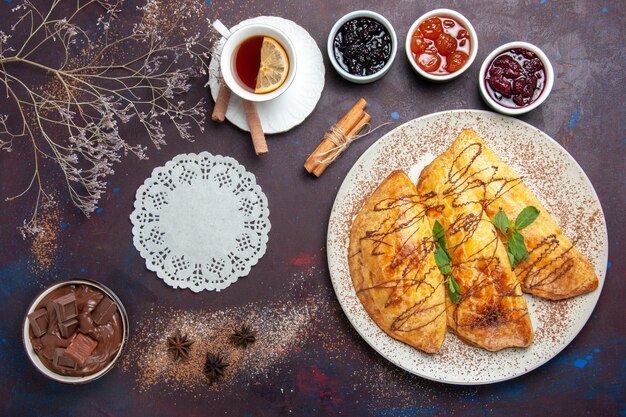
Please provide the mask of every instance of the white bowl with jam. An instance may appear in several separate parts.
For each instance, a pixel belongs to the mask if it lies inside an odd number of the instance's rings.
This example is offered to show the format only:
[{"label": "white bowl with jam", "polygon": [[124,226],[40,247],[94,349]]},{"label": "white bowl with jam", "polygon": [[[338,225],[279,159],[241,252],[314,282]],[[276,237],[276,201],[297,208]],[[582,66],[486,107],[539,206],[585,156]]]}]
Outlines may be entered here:
[{"label": "white bowl with jam", "polygon": [[543,51],[534,45],[526,42],[511,42],[497,48],[487,56],[482,65],[479,74],[479,85],[482,98],[489,107],[503,114],[514,116],[526,113],[536,108],[546,100],[552,89],[554,81],[554,71],[549,60]]},{"label": "white bowl with jam", "polygon": [[351,82],[362,84],[370,83],[379,79],[385,75],[391,67],[395,58],[397,50],[397,38],[394,28],[388,20],[378,13],[366,10],[358,10],[347,14],[338,20],[330,31],[327,42],[327,52],[332,65],[339,75]]},{"label": "white bowl with jam", "polygon": [[405,46],[407,58],[412,67],[419,75],[428,80],[436,82],[443,82],[451,80],[459,76],[469,68],[475,59],[478,49],[478,38],[475,30],[467,18],[454,10],[446,9],[436,9],[422,15],[414,22],[408,31]]}]

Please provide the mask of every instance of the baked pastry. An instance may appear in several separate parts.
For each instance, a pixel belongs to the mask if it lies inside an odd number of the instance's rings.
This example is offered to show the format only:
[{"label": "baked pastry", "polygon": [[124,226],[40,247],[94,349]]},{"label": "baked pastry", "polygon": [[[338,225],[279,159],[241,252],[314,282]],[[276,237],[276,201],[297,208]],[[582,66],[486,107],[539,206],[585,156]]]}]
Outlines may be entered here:
[{"label": "baked pastry", "polygon": [[556,222],[518,175],[494,153],[473,130],[464,130],[442,157],[454,163],[454,167],[448,166],[446,185],[441,188],[441,192],[447,196],[451,203],[457,206],[473,201],[483,207],[486,214],[492,222],[498,210],[503,210],[510,219],[514,220],[526,206],[535,206],[540,212],[535,221],[521,231],[529,254],[527,259],[518,263],[514,271],[524,291],[547,299],[558,300],[575,296],[595,290],[598,285],[598,278],[593,267],[564,234]]},{"label": "baked pastry", "polygon": [[432,353],[439,350],[444,340],[446,331],[445,292],[441,274],[435,263],[431,224],[426,214],[430,207],[425,199],[419,197],[411,180],[402,171],[396,171],[385,179],[367,200],[353,222],[350,233],[349,258],[350,272],[356,293],[370,316],[382,330],[390,336],[425,352]]},{"label": "baked pastry", "polygon": [[439,210],[431,210],[429,214],[443,225],[445,231],[446,245],[451,257],[452,275],[460,287],[460,298],[457,305],[447,295],[447,326],[466,342],[491,351],[495,351],[510,347],[526,347],[532,343],[533,331],[526,303],[520,285],[511,268],[506,250],[495,228],[483,209],[483,189],[471,180],[470,166],[459,164],[459,157],[454,146],[438,157],[422,171],[417,186],[418,194],[434,193]]}]

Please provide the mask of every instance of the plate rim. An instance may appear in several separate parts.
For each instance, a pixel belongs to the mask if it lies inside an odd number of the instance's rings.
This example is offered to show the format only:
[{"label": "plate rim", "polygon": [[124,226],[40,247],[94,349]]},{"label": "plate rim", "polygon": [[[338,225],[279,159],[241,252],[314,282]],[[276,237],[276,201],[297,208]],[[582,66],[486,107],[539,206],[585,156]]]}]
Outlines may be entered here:
[{"label": "plate rim", "polygon": [[[602,226],[600,230],[603,234],[605,244],[602,249],[603,263],[599,265],[600,270],[598,287],[594,292],[596,296],[584,322],[555,352],[552,356],[532,366],[525,368],[519,373],[485,381],[452,381],[423,374],[410,369],[399,361],[394,360],[378,349],[369,338],[364,335],[365,331],[355,324],[352,316],[348,312],[347,300],[341,297],[338,287],[340,278],[333,276],[333,272],[331,256],[333,251],[327,250],[327,260],[329,273],[334,292],[344,314],[351,325],[365,342],[377,353],[396,366],[414,375],[433,381],[452,385],[467,386],[472,386],[493,384],[517,378],[527,374],[544,365],[559,355],[565,348],[569,346],[587,324],[599,301],[606,277],[609,248],[607,225],[601,202],[593,185],[586,173],[572,155],[559,143],[549,135],[540,129],[526,122],[513,117],[502,115],[491,111],[474,109],[454,109],[431,113],[409,120],[386,133],[369,146],[352,165],[338,189],[331,209],[326,237],[326,246],[330,248],[332,239],[331,232],[332,220],[339,209],[338,197],[346,185],[346,181],[356,167],[361,165],[377,147],[381,146],[385,139],[409,125],[420,120],[464,113],[494,117],[513,122],[535,131],[549,140],[553,146],[565,155],[581,175],[581,179],[589,186],[600,211]],[[395,340],[381,329],[383,336]],[[360,302],[360,308],[365,308]],[[451,335],[448,331],[446,336]],[[351,286],[353,292],[355,287]],[[367,312],[367,316],[372,320]]]}]

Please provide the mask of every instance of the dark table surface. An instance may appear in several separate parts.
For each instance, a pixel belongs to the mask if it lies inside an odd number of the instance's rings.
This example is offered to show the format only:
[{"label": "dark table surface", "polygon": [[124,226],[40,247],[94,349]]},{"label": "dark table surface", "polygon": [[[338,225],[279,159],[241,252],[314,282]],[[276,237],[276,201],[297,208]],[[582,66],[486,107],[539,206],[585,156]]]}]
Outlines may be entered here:
[{"label": "dark table surface", "polygon": [[[56,205],[42,214],[48,233],[40,239],[23,239],[17,229],[32,208],[34,194],[8,202],[3,200],[30,180],[28,156],[21,150],[0,154],[0,279],[0,414],[5,415],[238,415],[243,416],[298,415],[396,416],[405,415],[626,415],[626,337],[623,301],[626,289],[624,253],[626,116],[624,102],[624,3],[617,1],[480,1],[406,2],[388,1],[307,2],[207,0],[198,20],[219,18],[230,26],[247,17],[275,15],[290,19],[307,29],[323,52],[326,68],[325,87],[316,109],[299,127],[269,138],[270,153],[261,158],[254,155],[248,134],[229,124],[208,123],[204,132],[195,131],[195,142],[180,140],[168,129],[168,145],[159,151],[149,145],[148,160],[138,161],[129,156],[116,166],[99,209],[90,220],[75,211],[60,187]],[[494,47],[512,40],[526,40],[541,47],[552,61],[557,76],[552,94],[542,106],[521,118],[554,138],[578,161],[594,185],[604,210],[609,235],[609,261],[605,284],[594,312],[580,334],[561,353],[540,368],[512,380],[487,386],[453,386],[429,381],[400,370],[372,350],[351,327],[333,293],[326,262],[325,241],[329,214],[337,191],[345,175],[362,152],[394,126],[429,113],[453,109],[487,109],[478,92],[479,64]],[[130,220],[135,192],[154,169],[178,154],[204,151],[233,157],[252,172],[268,197],[272,225],[266,254],[247,276],[220,293],[173,290],[151,273],[133,245]],[[19,335],[26,305],[46,285],[71,277],[99,280],[114,289],[126,305],[132,326],[130,340],[121,363],[102,379],[84,386],[68,386],[44,379],[28,361]],[[404,57],[404,42],[409,25],[421,14],[436,7],[448,7],[464,13],[476,28],[481,44],[475,64],[458,79],[440,86],[418,79]],[[364,7],[382,13],[394,24],[401,46],[392,69],[382,80],[369,85],[352,85],[336,75],[325,53],[326,36],[336,20],[345,13]],[[237,321],[248,320],[260,331],[258,344],[244,353],[219,345],[232,364],[223,382],[210,386],[198,377],[144,359],[174,328],[172,322],[194,318],[214,326],[202,333],[217,340]],[[374,125],[390,120],[396,122],[357,142],[318,180],[306,175],[301,165],[330,125],[361,96],[367,98]],[[7,32],[15,17],[9,10],[20,1],[0,1],[0,30]],[[119,23],[130,28],[137,16],[134,0],[124,6]],[[195,80],[195,95],[204,94],[204,79]],[[173,8],[185,2],[163,1],[160,7]],[[139,129],[127,126],[124,135],[142,134]],[[60,176],[50,178],[61,186]]]}]

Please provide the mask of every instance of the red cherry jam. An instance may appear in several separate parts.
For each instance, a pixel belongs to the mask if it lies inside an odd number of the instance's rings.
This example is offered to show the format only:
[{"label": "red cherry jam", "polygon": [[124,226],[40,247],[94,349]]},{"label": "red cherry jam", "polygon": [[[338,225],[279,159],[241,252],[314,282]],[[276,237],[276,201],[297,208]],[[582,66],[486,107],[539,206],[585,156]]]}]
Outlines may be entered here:
[{"label": "red cherry jam", "polygon": [[545,75],[544,64],[534,52],[524,48],[515,48],[504,52],[495,57],[489,65],[485,77],[485,86],[490,96],[501,105],[510,108],[516,108],[525,107],[531,104],[540,96],[544,89]]},{"label": "red cherry jam", "polygon": [[469,34],[466,28],[454,18],[441,16],[435,16],[421,22],[411,36],[410,47],[415,63],[423,70],[434,75],[446,75],[460,70],[468,61],[471,50],[471,43]]}]

